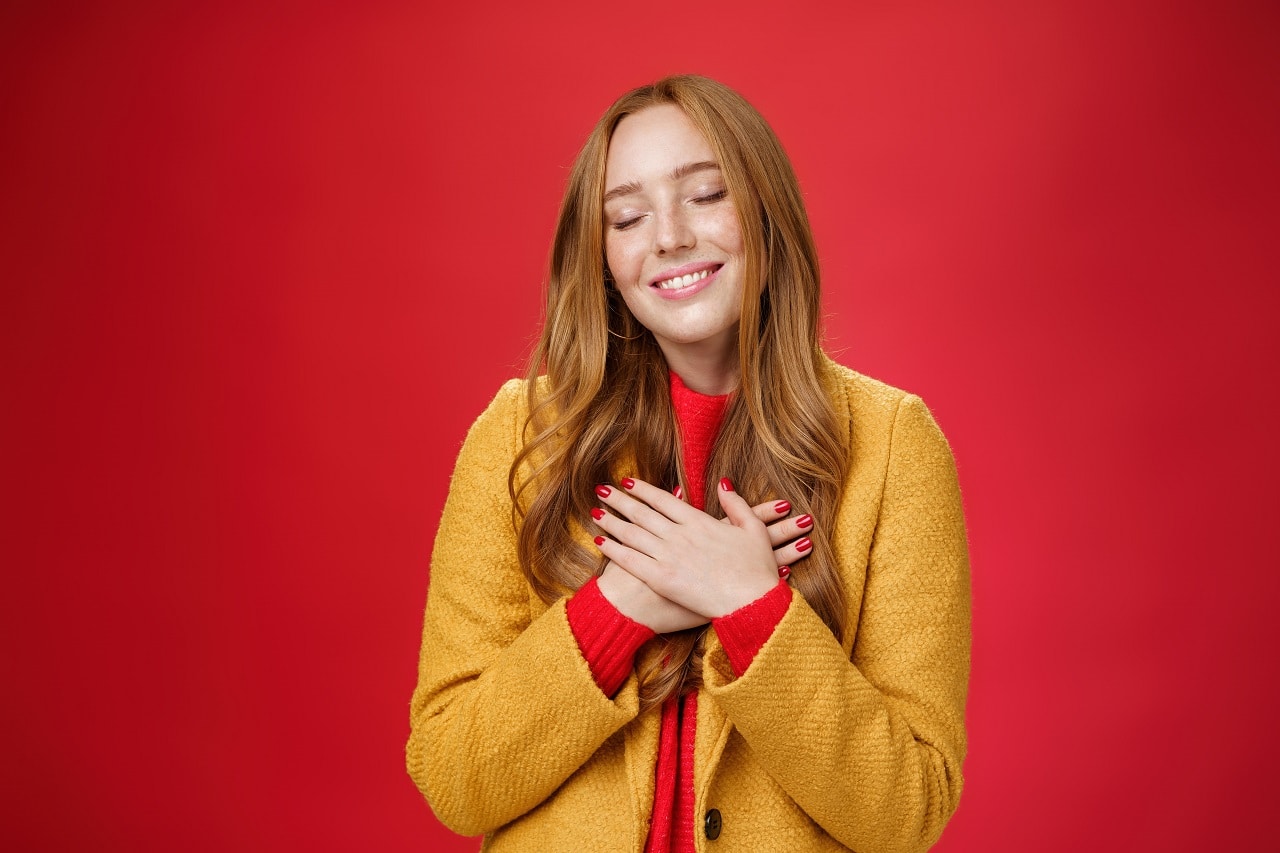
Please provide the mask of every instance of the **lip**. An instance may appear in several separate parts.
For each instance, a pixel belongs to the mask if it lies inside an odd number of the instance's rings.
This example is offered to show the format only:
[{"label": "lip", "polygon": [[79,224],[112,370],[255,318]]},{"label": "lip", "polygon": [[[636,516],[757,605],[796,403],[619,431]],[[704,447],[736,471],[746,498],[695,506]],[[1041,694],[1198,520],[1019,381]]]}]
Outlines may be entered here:
[{"label": "lip", "polygon": [[[720,262],[694,262],[666,270],[660,273],[649,283],[649,287],[662,297],[668,299],[683,299],[694,295],[715,281],[724,264]],[[678,289],[662,289],[657,283],[679,276],[687,275],[703,271],[712,270],[706,277],[686,287]]]}]

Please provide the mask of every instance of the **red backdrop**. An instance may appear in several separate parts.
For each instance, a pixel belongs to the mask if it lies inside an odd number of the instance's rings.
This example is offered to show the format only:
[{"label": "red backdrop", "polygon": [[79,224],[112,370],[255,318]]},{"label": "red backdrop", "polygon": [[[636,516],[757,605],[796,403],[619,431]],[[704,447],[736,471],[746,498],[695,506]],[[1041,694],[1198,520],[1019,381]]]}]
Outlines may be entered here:
[{"label": "red backdrop", "polygon": [[797,163],[825,265],[829,348],[849,365],[926,397],[958,456],[972,539],[975,635],[966,793],[940,851],[1260,849],[1277,792],[1276,551],[1261,544],[1276,512],[1277,235],[1280,231],[1280,16],[1271,2],[1194,2],[744,3],[738,0],[671,7],[573,3],[546,10],[521,4],[95,4],[8,2],[0,13],[0,234],[3,510],[4,847],[36,850],[476,849],[439,827],[402,769],[430,547],[454,456],[468,424],[528,351],[558,198],[578,143],[617,93],[668,72],[699,71],[738,87],[770,118]]}]

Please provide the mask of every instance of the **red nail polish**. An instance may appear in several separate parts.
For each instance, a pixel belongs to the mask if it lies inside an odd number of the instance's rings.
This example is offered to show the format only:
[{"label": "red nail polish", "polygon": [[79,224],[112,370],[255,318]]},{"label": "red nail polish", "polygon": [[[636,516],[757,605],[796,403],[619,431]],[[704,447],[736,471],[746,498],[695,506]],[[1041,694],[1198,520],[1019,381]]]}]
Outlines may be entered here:
[{"label": "red nail polish", "polygon": [[783,566],[778,569],[778,575],[780,579],[786,580],[791,574],[791,570],[789,566]]},{"label": "red nail polish", "polygon": [[676,498],[681,499],[683,498],[683,490],[682,486],[678,485],[673,489],[673,494]]},{"label": "red nail polish", "polygon": [[773,508],[776,514],[786,514],[791,508],[789,501],[781,500],[776,502]]},{"label": "red nail polish", "polygon": [[807,529],[813,526],[813,518],[809,513],[797,518],[795,523],[799,529]]},{"label": "red nail polish", "polygon": [[806,552],[812,548],[812,543],[808,536],[799,540],[794,544],[797,551],[802,553]]},{"label": "red nail polish", "polygon": [[733,486],[730,480],[726,477],[720,479],[720,488],[727,492],[734,492]]},{"label": "red nail polish", "polygon": [[599,521],[604,517],[605,513],[602,509],[598,508],[594,508],[591,510],[591,514],[594,520]]},{"label": "red nail polish", "polygon": [[606,539],[602,536],[596,536],[593,541],[598,547],[603,545]]},{"label": "red nail polish", "polygon": [[611,493],[611,489],[605,485],[599,485],[594,489],[597,495],[602,498],[607,498]]},{"label": "red nail polish", "polygon": [[635,480],[631,478],[627,477],[621,480],[621,484],[624,488],[629,490],[633,488],[635,484]]}]

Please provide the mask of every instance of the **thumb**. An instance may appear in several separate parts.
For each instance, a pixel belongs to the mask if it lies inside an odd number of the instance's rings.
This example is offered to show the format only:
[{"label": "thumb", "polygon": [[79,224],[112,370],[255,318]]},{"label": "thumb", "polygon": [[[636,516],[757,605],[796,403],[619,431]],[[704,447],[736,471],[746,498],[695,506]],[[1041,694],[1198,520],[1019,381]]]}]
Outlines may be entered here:
[{"label": "thumb", "polygon": [[747,527],[752,522],[759,523],[750,505],[735,491],[731,482],[728,478],[721,478],[717,492],[718,498],[727,517],[735,527]]}]

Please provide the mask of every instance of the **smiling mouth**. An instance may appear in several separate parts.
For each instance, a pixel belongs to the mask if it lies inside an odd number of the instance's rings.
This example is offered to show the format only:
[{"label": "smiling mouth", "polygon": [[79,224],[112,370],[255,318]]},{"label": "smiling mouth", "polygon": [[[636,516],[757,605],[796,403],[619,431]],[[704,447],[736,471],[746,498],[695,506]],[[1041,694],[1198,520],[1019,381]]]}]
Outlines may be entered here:
[{"label": "smiling mouth", "polygon": [[654,286],[663,290],[675,290],[688,287],[706,278],[710,275],[719,270],[720,266],[710,269],[704,269],[693,273],[687,274],[656,282]]}]

